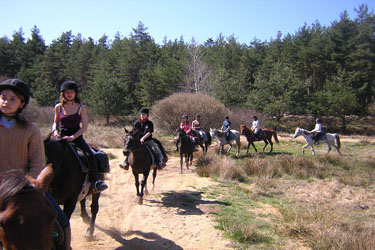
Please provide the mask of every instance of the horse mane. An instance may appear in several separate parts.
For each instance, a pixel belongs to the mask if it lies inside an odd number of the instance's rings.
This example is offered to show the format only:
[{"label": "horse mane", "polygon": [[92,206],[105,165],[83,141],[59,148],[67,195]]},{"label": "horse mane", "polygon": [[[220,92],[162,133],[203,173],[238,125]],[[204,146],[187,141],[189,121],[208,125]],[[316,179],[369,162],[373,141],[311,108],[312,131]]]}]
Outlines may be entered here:
[{"label": "horse mane", "polygon": [[4,175],[2,178],[0,186],[0,203],[2,207],[10,198],[11,198],[15,195],[22,189],[26,186],[30,184],[24,175],[19,171],[11,171]]}]

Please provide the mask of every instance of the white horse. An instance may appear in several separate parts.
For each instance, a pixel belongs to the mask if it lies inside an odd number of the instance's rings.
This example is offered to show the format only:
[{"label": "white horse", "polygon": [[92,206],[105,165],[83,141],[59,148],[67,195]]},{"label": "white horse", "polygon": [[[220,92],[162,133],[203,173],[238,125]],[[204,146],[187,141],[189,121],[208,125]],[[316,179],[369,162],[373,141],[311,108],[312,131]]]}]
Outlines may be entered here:
[{"label": "white horse", "polygon": [[[325,140],[324,138],[319,140],[318,144],[322,144],[327,143],[328,147],[327,155],[330,151],[332,146],[337,150],[340,155],[341,155],[340,148],[341,145],[339,135],[335,133],[333,134],[329,133],[325,133]],[[296,138],[301,135],[303,136],[307,144],[303,146],[302,151],[303,155],[304,153],[304,149],[309,146],[311,147],[312,153],[314,155],[315,155],[314,146],[313,148],[314,143],[314,139],[312,139],[312,133],[307,130],[297,127],[294,134],[293,138]],[[336,140],[336,145],[335,143]]]},{"label": "white horse", "polygon": [[226,137],[225,132],[220,131],[222,130],[214,129],[210,128],[210,134],[212,138],[212,139],[216,137],[219,143],[220,147],[220,153],[223,153],[224,151],[224,145],[229,144],[230,146],[227,152],[227,154],[229,154],[231,150],[233,141],[236,141],[237,147],[237,155],[239,155],[240,149],[240,132],[236,130],[231,130],[232,136],[229,141],[229,143],[226,139]]}]

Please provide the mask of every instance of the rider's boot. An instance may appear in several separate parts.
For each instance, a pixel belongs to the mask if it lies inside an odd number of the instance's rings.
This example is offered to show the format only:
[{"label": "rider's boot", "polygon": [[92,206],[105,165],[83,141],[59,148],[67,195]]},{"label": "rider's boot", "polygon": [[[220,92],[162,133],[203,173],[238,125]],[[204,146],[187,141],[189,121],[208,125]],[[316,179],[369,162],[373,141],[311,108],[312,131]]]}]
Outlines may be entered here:
[{"label": "rider's boot", "polygon": [[97,163],[95,158],[93,155],[87,157],[89,162],[92,182],[94,187],[97,192],[101,192],[107,189],[108,187],[106,183],[102,180],[99,180],[98,176],[98,172]]},{"label": "rider's boot", "polygon": [[119,163],[119,167],[124,169],[125,170],[129,170],[128,156],[126,156],[125,160],[120,165]]}]

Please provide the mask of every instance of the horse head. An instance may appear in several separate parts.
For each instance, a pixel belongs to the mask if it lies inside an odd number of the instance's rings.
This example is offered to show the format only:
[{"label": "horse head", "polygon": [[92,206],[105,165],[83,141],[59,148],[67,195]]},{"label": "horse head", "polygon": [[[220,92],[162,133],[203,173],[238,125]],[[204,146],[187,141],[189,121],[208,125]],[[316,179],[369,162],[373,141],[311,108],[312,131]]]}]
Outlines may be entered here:
[{"label": "horse head", "polygon": [[293,138],[298,138],[296,137],[300,136],[303,131],[301,128],[297,127],[294,134]]},{"label": "horse head", "polygon": [[57,168],[57,164],[61,161],[64,155],[68,149],[68,141],[64,139],[51,138],[47,137],[44,141],[45,156],[46,156],[47,163],[52,163],[54,166],[54,168]]},{"label": "horse head", "polygon": [[245,131],[248,130],[248,129],[245,124],[241,124],[240,127],[240,133],[241,135],[245,135]]},{"label": "horse head", "polygon": [[126,133],[124,141],[124,148],[123,152],[125,153],[133,151],[141,147],[142,145],[140,141],[140,136],[138,132],[138,130],[133,130],[131,131]]},{"label": "horse head", "polygon": [[179,128],[175,131],[175,132],[176,135],[179,139],[186,136],[187,135],[185,131],[183,129]]},{"label": "horse head", "polygon": [[212,140],[216,135],[216,129],[210,128],[210,133]]},{"label": "horse head", "polygon": [[4,249],[53,249],[53,222],[57,216],[56,212],[44,194],[31,186],[23,174],[13,174],[5,177],[2,181],[0,188],[0,237],[1,243]]}]

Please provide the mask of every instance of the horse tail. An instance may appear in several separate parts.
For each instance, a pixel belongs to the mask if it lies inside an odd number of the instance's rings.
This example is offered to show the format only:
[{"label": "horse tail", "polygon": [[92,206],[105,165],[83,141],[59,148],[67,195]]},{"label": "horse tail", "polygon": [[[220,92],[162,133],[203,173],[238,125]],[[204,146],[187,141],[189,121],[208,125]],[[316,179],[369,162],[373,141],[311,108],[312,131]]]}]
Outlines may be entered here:
[{"label": "horse tail", "polygon": [[336,134],[335,137],[338,148],[339,150],[341,146],[340,138],[338,134]]},{"label": "horse tail", "polygon": [[273,136],[275,140],[276,143],[279,144],[279,142],[276,131],[274,131]]}]

